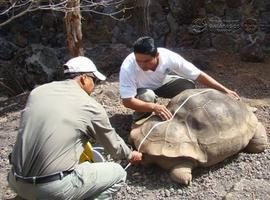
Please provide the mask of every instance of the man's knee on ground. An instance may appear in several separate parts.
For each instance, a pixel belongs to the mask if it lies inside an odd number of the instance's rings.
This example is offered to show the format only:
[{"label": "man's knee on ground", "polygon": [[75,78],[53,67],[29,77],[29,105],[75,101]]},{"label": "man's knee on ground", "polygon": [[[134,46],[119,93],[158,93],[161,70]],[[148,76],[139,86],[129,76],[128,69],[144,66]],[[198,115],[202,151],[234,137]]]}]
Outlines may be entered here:
[{"label": "man's knee on ground", "polygon": [[112,162],[113,163],[110,163],[112,170],[113,171],[116,176],[117,174],[118,179],[123,181],[124,182],[125,182],[127,174],[127,173],[120,164]]},{"label": "man's knee on ground", "polygon": [[147,89],[141,88],[143,89],[139,89],[137,90],[137,94],[136,98],[146,102],[156,102],[156,95],[153,90],[149,89]]}]

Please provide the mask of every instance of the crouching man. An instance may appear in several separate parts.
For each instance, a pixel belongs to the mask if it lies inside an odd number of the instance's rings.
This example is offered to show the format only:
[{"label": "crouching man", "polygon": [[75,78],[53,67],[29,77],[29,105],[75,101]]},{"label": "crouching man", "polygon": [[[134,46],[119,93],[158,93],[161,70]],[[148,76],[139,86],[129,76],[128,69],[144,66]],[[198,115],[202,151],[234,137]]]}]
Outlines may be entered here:
[{"label": "crouching man", "polygon": [[12,168],[8,176],[8,181],[11,188],[21,197],[25,199],[84,199],[88,198],[95,199],[111,199],[113,194],[124,184],[126,177],[126,172],[119,164],[112,162],[106,162],[92,163],[87,161],[80,164],[79,160],[86,144],[93,135],[102,146],[116,159],[127,159],[134,164],[138,164],[142,158],[142,154],[129,148],[112,127],[104,108],[90,96],[94,88],[95,79],[105,80],[105,76],[99,72],[94,64],[90,59],[81,56],[69,60],[64,66],[67,79],[63,81],[58,81],[42,85],[34,89],[30,94],[25,108],[22,113],[21,121],[18,136],[10,159]]}]

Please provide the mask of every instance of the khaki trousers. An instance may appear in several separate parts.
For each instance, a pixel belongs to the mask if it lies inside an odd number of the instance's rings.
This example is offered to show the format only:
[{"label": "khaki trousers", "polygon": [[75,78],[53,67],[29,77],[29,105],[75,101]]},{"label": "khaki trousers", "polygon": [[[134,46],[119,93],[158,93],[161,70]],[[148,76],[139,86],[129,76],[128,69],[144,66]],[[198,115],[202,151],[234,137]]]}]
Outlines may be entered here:
[{"label": "khaki trousers", "polygon": [[72,199],[76,200],[83,199],[112,199],[113,195],[123,186],[126,179],[126,172],[119,164],[111,162],[104,162],[96,163],[84,162],[76,167],[72,173],[66,176],[61,180],[57,180],[52,182],[39,184],[32,184],[16,181],[11,171],[8,176],[8,181],[11,188],[21,197],[25,199],[34,199],[51,200],[55,199],[64,200]]}]

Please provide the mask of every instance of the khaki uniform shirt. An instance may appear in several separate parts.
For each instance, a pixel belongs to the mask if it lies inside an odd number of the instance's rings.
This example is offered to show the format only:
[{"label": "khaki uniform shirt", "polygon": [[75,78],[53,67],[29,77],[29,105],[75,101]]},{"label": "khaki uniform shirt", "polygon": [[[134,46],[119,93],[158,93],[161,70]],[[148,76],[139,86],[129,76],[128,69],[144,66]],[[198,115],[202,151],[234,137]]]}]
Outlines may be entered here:
[{"label": "khaki uniform shirt", "polygon": [[84,149],[84,146],[91,136],[95,136],[98,142],[116,159],[131,158],[131,151],[120,136],[115,132],[114,128],[112,128],[107,115],[103,107],[84,91],[75,80],[65,80],[67,81],[52,82],[38,87],[31,92],[25,108],[22,113],[21,121],[18,136],[11,157],[11,162],[17,174],[24,176],[35,176],[48,175],[53,173],[72,169],[78,164],[80,156]]}]

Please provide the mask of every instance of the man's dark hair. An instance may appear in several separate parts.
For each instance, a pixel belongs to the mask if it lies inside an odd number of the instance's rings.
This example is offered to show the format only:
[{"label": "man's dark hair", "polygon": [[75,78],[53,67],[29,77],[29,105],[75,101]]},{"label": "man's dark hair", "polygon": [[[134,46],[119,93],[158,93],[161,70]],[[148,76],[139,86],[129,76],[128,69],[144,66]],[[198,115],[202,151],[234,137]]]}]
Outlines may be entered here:
[{"label": "man's dark hair", "polygon": [[145,37],[139,37],[141,38],[137,39],[133,45],[133,50],[135,54],[137,53],[150,55],[152,56],[156,56],[157,54],[157,46],[156,48],[154,40],[153,38],[148,36],[143,36]]}]

